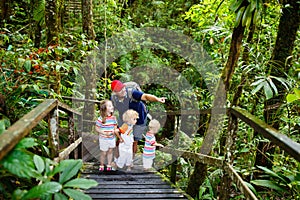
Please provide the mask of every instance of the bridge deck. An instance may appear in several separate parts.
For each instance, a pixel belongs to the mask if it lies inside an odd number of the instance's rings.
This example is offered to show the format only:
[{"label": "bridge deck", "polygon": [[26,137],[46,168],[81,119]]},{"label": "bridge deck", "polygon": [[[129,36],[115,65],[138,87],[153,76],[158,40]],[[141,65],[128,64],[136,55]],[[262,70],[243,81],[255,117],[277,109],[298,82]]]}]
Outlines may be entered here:
[{"label": "bridge deck", "polygon": [[98,166],[94,164],[89,164],[86,168],[82,174],[81,177],[93,179],[99,183],[97,187],[94,187],[86,191],[86,194],[88,194],[94,199],[116,200],[117,199],[145,199],[143,200],[152,199],[189,199],[184,193],[173,187],[171,185],[168,181],[162,179],[160,175],[154,172],[144,172],[138,167],[140,166],[135,166],[133,170],[129,172],[120,170],[116,171],[108,172],[98,172]]}]

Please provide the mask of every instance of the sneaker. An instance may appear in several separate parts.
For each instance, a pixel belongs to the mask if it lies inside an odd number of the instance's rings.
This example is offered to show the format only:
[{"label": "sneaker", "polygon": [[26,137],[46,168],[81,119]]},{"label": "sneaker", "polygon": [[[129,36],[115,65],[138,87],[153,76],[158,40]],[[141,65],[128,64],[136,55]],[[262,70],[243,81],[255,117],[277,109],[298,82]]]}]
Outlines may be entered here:
[{"label": "sneaker", "polygon": [[99,166],[99,171],[102,172],[104,171],[104,166]]},{"label": "sneaker", "polygon": [[112,171],[112,167],[111,166],[107,166],[106,171]]}]

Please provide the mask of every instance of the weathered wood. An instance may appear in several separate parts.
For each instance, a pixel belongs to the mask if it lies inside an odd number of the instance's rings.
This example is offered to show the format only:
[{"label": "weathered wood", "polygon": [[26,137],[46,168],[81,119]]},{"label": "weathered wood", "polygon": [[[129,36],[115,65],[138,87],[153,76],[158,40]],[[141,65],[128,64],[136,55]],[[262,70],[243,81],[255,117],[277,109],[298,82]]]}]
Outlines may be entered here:
[{"label": "weathered wood", "polygon": [[73,143],[68,146],[65,150],[58,154],[60,155],[54,159],[57,163],[58,162],[61,160],[68,158],[69,154],[75,150],[82,141],[82,137],[79,138]]},{"label": "weathered wood", "polygon": [[180,150],[175,149],[166,147],[158,149],[163,152],[171,154],[178,157],[181,157],[194,160],[204,164],[207,164],[219,167],[222,167],[223,165],[223,160],[218,158],[215,158],[211,156],[203,155],[205,154],[196,153]]},{"label": "weathered wood", "polygon": [[58,154],[59,150],[60,147],[59,142],[58,124],[58,108],[54,109],[55,110],[50,111],[48,122],[49,133],[48,137],[50,150],[50,156],[53,160]]},{"label": "weathered wood", "polygon": [[239,189],[248,200],[258,200],[254,193],[252,192],[244,182],[243,180],[234,169],[230,164],[226,163],[226,166],[225,164],[224,168],[227,173],[236,184]]},{"label": "weathered wood", "polygon": [[49,112],[54,108],[56,107],[58,103],[57,100],[51,99],[47,100],[46,100],[20,119],[0,135],[0,160],[11,150],[12,150],[17,143],[30,132],[32,128],[36,126],[39,122],[41,120],[46,117]]},{"label": "weathered wood", "polygon": [[121,171],[99,173],[97,169],[97,163],[85,163],[85,169],[81,175],[81,177],[96,180],[98,183],[98,185],[85,191],[86,194],[90,195],[92,199],[155,199],[191,199],[184,192],[179,189],[175,188],[169,181],[163,179],[160,174],[155,173],[151,172],[144,172],[139,170],[138,166],[135,166],[131,172]]},{"label": "weathered wood", "polygon": [[245,122],[249,125],[256,131],[262,134],[263,136],[271,141],[280,147],[297,160],[300,161],[300,144],[294,141],[285,135],[281,134],[278,130],[276,130],[261,120],[252,115],[246,111],[238,107],[233,107],[235,108],[230,109],[230,112]]}]

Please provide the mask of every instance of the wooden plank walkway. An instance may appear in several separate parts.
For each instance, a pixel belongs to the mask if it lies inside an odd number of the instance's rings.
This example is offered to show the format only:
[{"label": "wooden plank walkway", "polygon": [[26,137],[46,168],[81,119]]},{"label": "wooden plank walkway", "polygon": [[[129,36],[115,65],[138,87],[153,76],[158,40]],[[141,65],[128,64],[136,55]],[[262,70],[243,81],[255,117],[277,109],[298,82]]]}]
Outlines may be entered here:
[{"label": "wooden plank walkway", "polygon": [[90,195],[94,200],[101,199],[109,200],[130,199],[145,199],[143,200],[152,199],[191,199],[187,195],[175,188],[167,181],[162,179],[160,175],[154,172],[146,172],[142,171],[140,166],[135,166],[133,170],[129,172],[120,170],[117,171],[105,172],[100,173],[98,170],[98,164],[90,163],[87,164],[85,169],[81,175],[81,177],[85,178],[94,179],[99,183],[97,187],[90,188],[90,189],[85,191],[85,193]]}]

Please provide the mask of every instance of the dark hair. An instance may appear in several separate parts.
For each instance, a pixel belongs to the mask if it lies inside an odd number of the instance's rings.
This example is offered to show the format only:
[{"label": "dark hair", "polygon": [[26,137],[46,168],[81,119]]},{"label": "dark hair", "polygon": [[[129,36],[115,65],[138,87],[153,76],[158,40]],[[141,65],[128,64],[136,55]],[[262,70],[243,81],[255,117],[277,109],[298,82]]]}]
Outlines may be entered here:
[{"label": "dark hair", "polygon": [[99,107],[100,111],[100,115],[102,118],[102,123],[106,123],[106,119],[107,115],[106,117],[107,107],[107,103],[112,101],[109,100],[107,99],[104,100],[102,100],[99,105],[100,109]]}]

